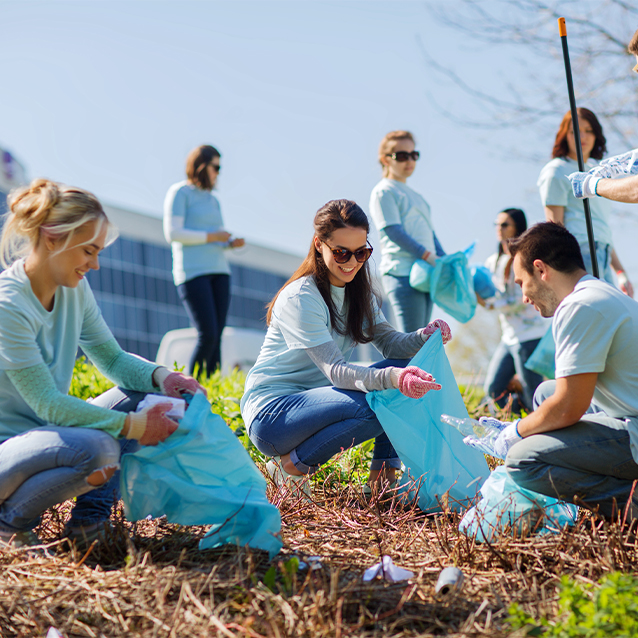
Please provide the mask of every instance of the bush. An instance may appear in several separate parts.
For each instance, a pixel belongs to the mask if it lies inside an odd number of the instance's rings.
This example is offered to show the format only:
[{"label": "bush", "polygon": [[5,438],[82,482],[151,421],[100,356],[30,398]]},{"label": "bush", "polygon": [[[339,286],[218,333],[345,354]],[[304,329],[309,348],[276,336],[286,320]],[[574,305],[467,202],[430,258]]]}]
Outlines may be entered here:
[{"label": "bush", "polygon": [[595,638],[638,636],[638,598],[636,594],[638,587],[638,578],[630,574],[614,572],[602,578],[598,584],[582,584],[571,580],[566,576],[562,576],[559,587],[558,614],[556,618],[549,620],[544,616],[538,623],[516,603],[510,606],[508,622],[513,629],[527,629],[527,636],[549,636]]}]

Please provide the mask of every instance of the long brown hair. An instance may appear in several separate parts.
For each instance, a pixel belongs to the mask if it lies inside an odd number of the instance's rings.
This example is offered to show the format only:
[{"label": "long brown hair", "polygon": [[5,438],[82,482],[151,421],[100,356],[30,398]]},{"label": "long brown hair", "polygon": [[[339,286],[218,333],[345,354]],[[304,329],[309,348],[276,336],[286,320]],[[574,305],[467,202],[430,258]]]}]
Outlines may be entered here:
[{"label": "long brown hair", "polygon": [[[590,155],[594,159],[601,160],[606,152],[606,139],[603,133],[602,127],[596,116],[593,112],[586,108],[577,108],[577,113],[579,122],[583,119],[587,121],[591,126],[596,138],[594,146]],[[559,127],[555,140],[552,152],[552,158],[563,157],[567,157],[569,152],[567,137],[572,120],[571,111],[568,111],[564,116]]]},{"label": "long brown hair", "polygon": [[[368,262],[364,263],[351,282],[345,285],[345,306],[347,310],[345,325],[337,313],[331,294],[328,268],[320,252],[316,249],[313,237],[308,254],[297,270],[278,292],[267,307],[267,324],[270,325],[274,306],[279,294],[291,283],[303,277],[312,276],[320,293],[328,308],[331,325],[336,332],[351,339],[357,343],[367,343],[373,340],[374,320],[375,316],[373,302],[381,306],[381,299],[373,289]],[[353,201],[343,199],[330,201],[317,211],[314,220],[314,234],[323,242],[328,241],[335,230],[348,227],[365,229],[369,234],[369,221],[362,209]],[[364,331],[364,326],[368,327],[368,332]]]},{"label": "long brown hair", "polygon": [[186,164],[186,175],[190,182],[200,189],[209,191],[212,190],[213,186],[208,175],[207,167],[211,164],[213,159],[220,158],[221,156],[218,150],[214,147],[210,145],[202,145],[192,150],[187,157]]}]

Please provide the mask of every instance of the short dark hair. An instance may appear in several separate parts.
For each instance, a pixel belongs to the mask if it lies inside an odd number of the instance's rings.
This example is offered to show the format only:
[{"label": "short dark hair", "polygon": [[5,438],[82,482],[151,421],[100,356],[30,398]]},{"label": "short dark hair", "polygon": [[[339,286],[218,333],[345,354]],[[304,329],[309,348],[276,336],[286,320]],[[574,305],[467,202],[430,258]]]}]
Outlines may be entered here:
[{"label": "short dark hair", "polygon": [[512,258],[519,254],[522,267],[529,273],[533,273],[533,264],[534,260],[540,260],[555,270],[564,273],[572,273],[579,269],[586,270],[579,244],[575,237],[563,226],[554,222],[542,222],[534,225],[518,237],[510,240],[508,244]]},{"label": "short dark hair", "polygon": [[213,159],[221,157],[220,153],[215,147],[208,145],[201,145],[190,152],[186,161],[186,174],[190,182],[202,190],[212,190],[212,185],[208,176],[207,166],[211,163]]},{"label": "short dark hair", "polygon": [[[606,139],[603,133],[602,126],[594,113],[587,108],[579,107],[577,113],[579,123],[583,120],[587,121],[591,126],[595,136],[595,142],[590,155],[593,159],[601,160],[606,152]],[[569,152],[567,137],[572,121],[572,115],[570,110],[564,116],[559,127],[555,140],[552,152],[552,158],[563,157],[567,157]]]},{"label": "short dark hair", "polygon": [[636,55],[638,55],[638,29],[634,34],[628,46],[628,50],[631,54]]}]

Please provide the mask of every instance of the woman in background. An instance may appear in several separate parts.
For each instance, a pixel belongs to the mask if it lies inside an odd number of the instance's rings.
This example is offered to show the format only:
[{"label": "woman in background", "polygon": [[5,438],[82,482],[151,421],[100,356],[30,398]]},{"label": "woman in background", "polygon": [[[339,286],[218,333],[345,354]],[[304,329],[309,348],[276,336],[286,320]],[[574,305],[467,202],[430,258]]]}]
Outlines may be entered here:
[{"label": "woman in background", "polygon": [[[375,414],[367,403],[366,392],[397,387],[407,397],[418,398],[430,390],[440,388],[431,375],[415,366],[404,367],[437,329],[441,330],[444,344],[452,337],[446,323],[440,320],[409,334],[398,332],[387,323],[381,312],[379,300],[373,290],[368,263],[372,250],[368,243],[369,221],[355,201],[335,200],[327,203],[315,214],[313,239],[306,259],[269,305],[267,317],[268,331],[256,363],[247,376],[241,409],[251,440],[263,454],[281,459],[268,463],[269,472],[276,478],[281,471],[286,482],[313,473],[338,452],[375,438],[369,485],[382,481],[392,482],[401,463]],[[347,363],[356,344],[371,342],[386,359],[369,367]]]},{"label": "woman in background", "polygon": [[[574,196],[568,175],[579,170],[571,112],[564,115],[557,133],[552,151],[552,159],[542,170],[539,177],[538,185],[547,220],[562,224],[575,236],[579,243],[587,271],[593,275],[591,258],[584,211],[583,202]],[[616,286],[612,270],[617,273],[618,284],[623,292],[633,297],[633,287],[613,247],[611,229],[609,223],[611,206],[609,201],[602,198],[589,198],[596,252],[600,278]],[[606,152],[606,140],[600,123],[593,112],[585,108],[577,108],[578,119],[583,159],[586,171],[596,166],[596,160],[601,160]]]},{"label": "woman in background", "polygon": [[[498,241],[498,250],[486,260],[485,265],[491,273],[496,292],[495,297],[485,300],[477,295],[478,302],[489,310],[498,310],[502,336],[488,366],[484,388],[486,395],[502,408],[512,399],[512,412],[520,412],[522,406],[528,412],[532,410],[532,401],[535,390],[542,380],[542,376],[526,368],[525,364],[549,327],[549,323],[530,305],[523,303],[520,288],[515,284],[511,258],[508,246],[508,240],[517,237],[527,229],[526,217],[522,210],[515,208],[508,208],[498,214],[495,222]],[[522,397],[512,396],[508,388],[516,374],[522,387]]]},{"label": "woman in background", "polygon": [[409,281],[410,270],[416,260],[422,259],[433,265],[436,257],[445,254],[435,234],[429,206],[422,196],[408,186],[407,181],[414,171],[420,155],[415,149],[414,137],[410,132],[401,130],[388,133],[380,143],[378,158],[383,170],[383,178],[373,189],[370,201],[370,214],[380,235],[381,259],[379,270],[382,277],[382,284],[390,302],[395,317],[398,330],[405,332],[412,332],[428,324],[432,313],[432,302],[429,293],[421,292],[411,287]]},{"label": "woman in background", "polygon": [[230,302],[230,268],[224,253],[226,248],[238,248],[246,244],[243,238],[233,238],[225,229],[218,200],[211,192],[215,186],[220,169],[220,153],[211,145],[202,145],[191,151],[187,158],[186,169],[187,180],[174,184],[167,193],[164,205],[164,233],[167,241],[171,243],[173,258],[173,278],[188,315],[198,334],[196,347],[192,355],[189,367],[190,375],[196,371],[213,373],[221,362],[221,339]]},{"label": "woman in background", "polygon": [[[99,537],[109,519],[112,503],[119,498],[119,465],[121,453],[135,451],[140,445],[155,445],[169,436],[179,425],[165,415],[172,405],[166,401],[136,413],[137,406],[147,393],[159,393],[174,397],[204,389],[194,380],[122,351],[102,317],[85,276],[90,270],[99,268],[99,254],[108,243],[109,222],[97,198],[87,191],[38,178],[29,186],[11,193],[0,245],[0,258],[5,269],[0,275],[0,543],[22,546],[40,544],[34,530],[43,511],[68,499],[77,498],[65,531],[71,539],[87,542]],[[68,395],[79,345],[102,374],[118,385],[90,403]]]}]

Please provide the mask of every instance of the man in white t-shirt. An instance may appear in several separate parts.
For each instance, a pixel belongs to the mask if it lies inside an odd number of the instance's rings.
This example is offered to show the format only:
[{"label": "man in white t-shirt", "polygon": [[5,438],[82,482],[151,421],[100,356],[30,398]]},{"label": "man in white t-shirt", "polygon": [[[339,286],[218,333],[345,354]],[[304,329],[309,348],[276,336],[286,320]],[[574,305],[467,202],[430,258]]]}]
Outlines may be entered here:
[{"label": "man in white t-shirt", "polygon": [[577,240],[562,225],[546,222],[532,227],[519,237],[510,241],[516,283],[521,286],[524,301],[531,304],[545,317],[553,317],[553,333],[556,344],[556,380],[541,383],[534,397],[535,411],[521,420],[506,424],[494,423],[503,430],[494,444],[494,452],[506,460],[506,467],[513,480],[522,487],[595,509],[611,519],[628,506],[628,519],[638,518],[638,492],[632,496],[633,483],[638,477],[638,303],[612,286],[587,274]]}]

